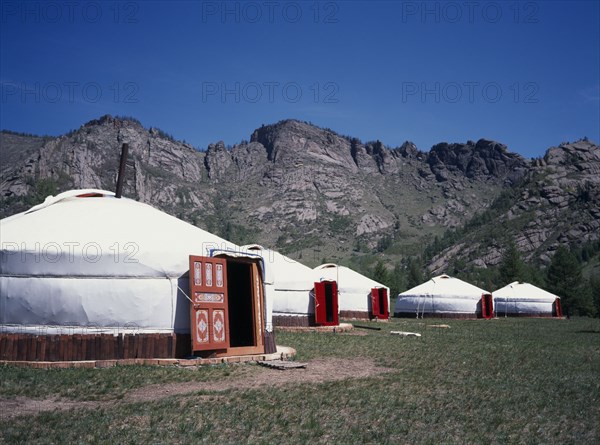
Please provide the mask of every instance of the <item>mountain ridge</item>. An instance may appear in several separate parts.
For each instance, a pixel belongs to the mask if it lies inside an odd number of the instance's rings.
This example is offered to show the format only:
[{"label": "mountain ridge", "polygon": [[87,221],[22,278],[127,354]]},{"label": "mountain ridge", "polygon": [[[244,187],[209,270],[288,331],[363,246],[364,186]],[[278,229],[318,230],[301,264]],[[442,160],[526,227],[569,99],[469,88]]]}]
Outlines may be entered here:
[{"label": "mountain ridge", "polygon": [[[527,159],[498,142],[485,139],[463,143],[438,143],[425,153],[410,142],[391,148],[378,141],[367,142],[291,118],[255,129],[248,139],[229,148],[220,140],[201,151],[155,128],[145,129],[138,120],[105,115],[59,137],[38,137],[4,132],[0,134],[2,162],[0,168],[1,216],[23,210],[46,193],[86,187],[114,189],[121,144],[127,141],[131,147],[123,194],[149,204],[236,242],[258,242],[315,266],[324,259],[361,265],[377,256],[389,261],[421,254],[424,246],[486,213],[503,192],[512,191],[510,206],[501,219],[515,229],[513,234],[503,233],[502,238],[513,236],[528,260],[546,265],[557,245],[597,239],[598,210],[596,177],[600,177],[599,147],[586,139],[549,148],[543,158]],[[493,231],[467,249],[455,249],[459,243],[435,253],[428,267],[433,272],[449,269],[457,259],[479,269],[496,265],[502,250],[501,242],[491,243]],[[566,226],[574,221],[567,213],[583,209],[576,230]],[[561,218],[554,234],[542,215],[546,215]],[[535,225],[544,232],[535,234]],[[526,220],[530,212],[535,218]]]}]

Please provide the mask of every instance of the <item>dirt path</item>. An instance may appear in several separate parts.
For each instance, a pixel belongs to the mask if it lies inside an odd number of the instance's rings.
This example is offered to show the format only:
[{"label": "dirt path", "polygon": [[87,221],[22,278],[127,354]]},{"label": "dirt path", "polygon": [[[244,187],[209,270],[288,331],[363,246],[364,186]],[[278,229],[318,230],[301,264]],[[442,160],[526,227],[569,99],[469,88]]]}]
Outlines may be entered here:
[{"label": "dirt path", "polygon": [[119,404],[160,400],[171,396],[188,394],[200,391],[220,392],[232,389],[243,389],[258,388],[266,386],[282,386],[290,384],[315,383],[340,380],[351,378],[363,378],[393,371],[393,369],[376,366],[372,361],[364,359],[351,360],[345,359],[328,358],[309,361],[306,369],[292,369],[283,371],[267,368],[261,368],[252,374],[211,382],[186,382],[150,385],[130,391],[121,399],[115,399],[99,401],[74,401],[56,398],[44,399],[34,399],[26,397],[18,397],[11,399],[0,399],[0,419],[4,419],[24,415],[35,415],[41,412],[75,409],[93,409]]}]

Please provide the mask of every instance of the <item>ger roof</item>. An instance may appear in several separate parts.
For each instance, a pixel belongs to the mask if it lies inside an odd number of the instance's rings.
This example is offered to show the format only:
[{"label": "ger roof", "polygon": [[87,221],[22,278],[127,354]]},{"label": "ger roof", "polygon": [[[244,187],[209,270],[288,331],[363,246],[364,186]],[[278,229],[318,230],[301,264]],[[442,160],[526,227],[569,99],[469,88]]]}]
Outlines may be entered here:
[{"label": "ger roof", "polygon": [[559,297],[545,290],[528,283],[523,283],[516,281],[509,284],[504,287],[493,292],[493,297],[512,299],[522,299],[524,298],[529,299],[553,301]]},{"label": "ger roof", "polygon": [[2,236],[2,252],[6,260],[0,266],[0,272],[7,274],[18,274],[24,269],[21,259],[31,254],[33,259],[41,257],[42,261],[28,261],[30,272],[45,275],[83,275],[87,274],[141,276],[177,276],[189,269],[189,254],[209,256],[212,249],[239,250],[237,246],[219,237],[143,203],[125,198],[116,198],[112,192],[94,189],[70,190],[54,197],[48,197],[45,202],[22,213],[0,220],[0,229]]},{"label": "ger roof", "polygon": [[426,295],[444,295],[467,296],[471,295],[477,297],[481,297],[482,294],[488,294],[488,292],[471,284],[456,278],[444,274],[432,278],[428,281],[399,294],[399,296]]},{"label": "ger roof", "polygon": [[346,288],[366,288],[370,289],[375,287],[380,288],[387,288],[386,286],[347,267],[331,263],[327,263],[319,266],[315,267],[314,272],[315,270],[317,280],[333,280],[337,281],[339,289]]}]

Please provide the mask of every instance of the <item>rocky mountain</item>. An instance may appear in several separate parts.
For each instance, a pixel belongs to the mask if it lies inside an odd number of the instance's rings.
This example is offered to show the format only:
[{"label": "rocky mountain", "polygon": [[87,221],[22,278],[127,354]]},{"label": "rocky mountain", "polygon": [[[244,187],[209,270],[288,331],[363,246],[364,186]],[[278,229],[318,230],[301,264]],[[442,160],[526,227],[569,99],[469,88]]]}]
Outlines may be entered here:
[{"label": "rocky mountain", "polygon": [[471,221],[451,243],[430,262],[429,269],[434,274],[448,269],[453,261],[460,260],[465,264],[483,268],[499,264],[507,241],[511,239],[528,262],[548,265],[554,252],[560,245],[581,246],[600,239],[600,147],[587,139],[573,143],[564,143],[559,146],[548,149],[543,158],[532,161],[522,182],[504,193],[487,211]]},{"label": "rocky mountain", "polygon": [[[2,217],[18,212],[52,194],[68,189],[90,187],[114,190],[122,142],[129,142],[130,149],[124,195],[147,203],[238,243],[258,242],[315,266],[323,260],[349,262],[359,266],[377,254],[389,260],[422,253],[424,245],[452,229],[463,231],[464,224],[492,213],[513,229],[523,252],[544,261],[556,244],[598,238],[598,146],[584,140],[550,149],[543,159],[530,161],[510,152],[503,144],[483,139],[463,144],[438,144],[425,153],[409,142],[391,149],[379,141],[366,142],[303,122],[290,119],[256,129],[248,140],[228,148],[220,141],[201,151],[154,128],[147,129],[134,119],[105,116],[61,137],[45,138],[2,132],[0,136],[0,200]],[[501,247],[498,236],[487,237],[479,224],[481,240],[471,237],[472,243],[459,239],[453,246],[441,246],[429,267],[440,271],[457,257],[483,268],[496,263]],[[504,207],[498,212],[498,199]],[[552,221],[560,217],[561,225]]]}]

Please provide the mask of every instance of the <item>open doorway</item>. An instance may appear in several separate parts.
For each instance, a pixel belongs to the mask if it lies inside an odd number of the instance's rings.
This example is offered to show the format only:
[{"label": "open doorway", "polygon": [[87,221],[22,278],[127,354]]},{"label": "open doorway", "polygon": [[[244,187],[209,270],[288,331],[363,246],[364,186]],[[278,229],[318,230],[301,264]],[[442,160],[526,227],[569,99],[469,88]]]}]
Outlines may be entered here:
[{"label": "open doorway", "polygon": [[252,281],[251,264],[247,263],[237,262],[228,260],[227,275],[229,302],[230,347],[236,347],[255,346],[254,331],[255,329],[253,313],[254,313],[253,294],[252,290],[254,287]]},{"label": "open doorway", "polygon": [[190,255],[190,292],[192,296],[190,316],[190,328],[192,340],[192,352],[201,356],[210,356],[223,357],[236,355],[260,354],[265,353],[265,344],[264,295],[261,268],[255,259],[231,257],[223,255],[208,257]]},{"label": "open doorway", "polygon": [[258,264],[258,260],[246,258],[226,257],[227,265],[228,318],[230,345],[226,355],[260,354],[265,352],[264,333],[265,328],[264,324],[263,283],[261,270]]}]

